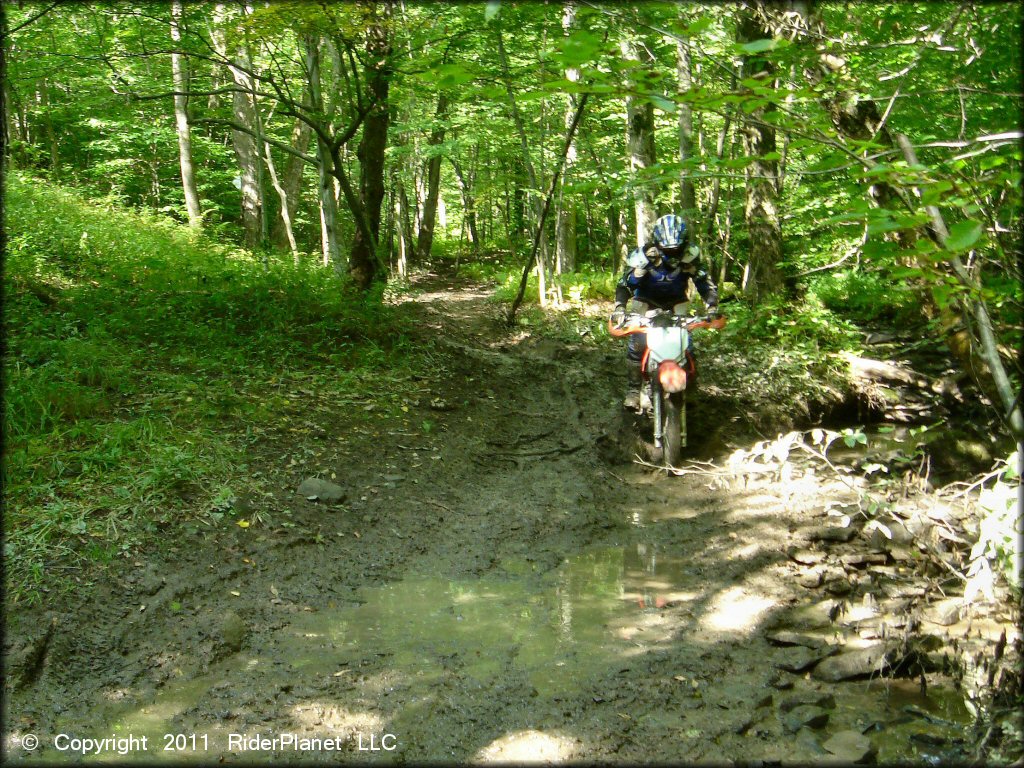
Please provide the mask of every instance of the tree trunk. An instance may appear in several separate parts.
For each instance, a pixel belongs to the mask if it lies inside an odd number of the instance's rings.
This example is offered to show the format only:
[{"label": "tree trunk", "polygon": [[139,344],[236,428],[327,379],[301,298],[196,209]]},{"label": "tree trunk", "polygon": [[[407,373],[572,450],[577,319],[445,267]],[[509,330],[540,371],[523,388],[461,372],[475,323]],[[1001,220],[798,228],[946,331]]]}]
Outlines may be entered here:
[{"label": "tree trunk", "polygon": [[[750,245],[749,258],[743,281],[743,291],[757,302],[781,290],[783,283],[779,267],[782,256],[782,243],[780,219],[777,206],[777,161],[766,156],[776,151],[775,131],[766,119],[766,115],[775,109],[770,105],[755,108],[745,120],[743,128],[744,151],[747,157],[745,219]],[[737,42],[742,43],[773,37],[752,10],[745,7],[740,13],[737,25]],[[772,66],[766,59],[755,54],[744,56],[743,77],[756,79],[767,87],[772,81]]]},{"label": "tree trunk", "polygon": [[388,138],[389,114],[388,98],[391,73],[389,63],[391,48],[388,26],[391,9],[390,1],[380,5],[368,6],[374,18],[366,33],[367,66],[365,76],[367,95],[373,104],[365,119],[357,154],[360,165],[360,199],[365,226],[356,227],[349,262],[349,272],[356,286],[366,291],[379,276],[377,247],[382,203],[384,197],[385,159]]},{"label": "tree trunk", "polygon": [[434,150],[426,164],[426,191],[417,247],[418,259],[428,260],[431,252],[437,215],[442,157],[436,149],[443,143],[449,103],[448,95],[442,90],[438,96],[434,125],[428,141],[428,146]]},{"label": "tree trunk", "polygon": [[[656,218],[655,203],[655,192],[651,182],[643,177],[644,171],[656,163],[654,127],[654,108],[651,102],[629,95],[626,99],[627,125],[627,153],[633,183],[636,218],[636,245],[641,245],[649,239]],[[630,37],[620,42],[621,53],[628,61],[635,62],[637,67],[653,65],[646,47]],[[632,77],[631,84],[635,90],[636,80]]]},{"label": "tree trunk", "polygon": [[479,253],[480,243],[477,226],[476,202],[473,190],[473,178],[464,173],[462,167],[457,158],[450,158],[459,185],[463,203],[465,221],[474,253]]},{"label": "tree trunk", "polygon": [[[341,274],[344,269],[338,240],[337,201],[334,188],[333,159],[330,149],[318,134],[317,141],[317,152],[318,186],[321,227],[321,239],[323,262],[325,266],[333,266],[337,274]],[[304,39],[306,51],[305,55],[309,94],[311,109],[315,114],[323,114],[323,102],[320,83],[319,39],[311,35]]]},{"label": "tree trunk", "polygon": [[[576,248],[577,244],[576,221],[576,208],[573,200],[564,193],[564,181],[571,177],[578,156],[574,139],[569,145],[565,160],[565,167],[559,184],[555,218],[556,236],[555,270],[557,274],[572,273],[576,268]],[[568,2],[564,8],[562,23],[564,33],[567,37],[575,23],[576,8],[574,3]],[[563,124],[567,134],[574,115],[573,98],[567,98]],[[565,72],[566,79],[572,82],[579,82],[580,72],[578,68],[568,68]]]},{"label": "tree trunk", "polygon": [[[282,206],[272,226],[270,238],[272,245],[278,248],[291,247],[294,253],[297,248],[294,236],[294,223],[300,196],[302,179],[306,163],[301,158],[288,154],[280,179],[280,185],[286,201],[282,201]],[[308,149],[312,129],[305,123],[296,119],[291,136],[291,146],[304,155]]]},{"label": "tree trunk", "polygon": [[53,180],[60,179],[60,163],[59,146],[56,131],[51,117],[48,79],[42,78],[37,91],[38,102],[41,108],[42,118],[50,159],[50,169]]},{"label": "tree trunk", "polygon": [[[695,190],[692,178],[692,170],[686,166],[693,161],[694,156],[692,144],[693,128],[692,110],[688,101],[680,100],[678,108],[679,157],[682,168],[680,172],[680,200],[681,214],[691,232],[696,232],[695,228],[697,215]],[[677,40],[677,70],[679,95],[685,95],[692,87],[692,62],[689,38],[681,34]],[[680,14],[685,25],[687,11],[682,7]]]},{"label": "tree trunk", "polygon": [[[258,130],[254,104],[252,100],[253,83],[247,73],[233,64],[228,64],[236,89],[232,95],[233,120],[250,131],[232,130],[232,142],[239,167],[239,185],[241,193],[242,222],[245,246],[253,250],[262,244],[262,196],[260,186],[259,153],[256,140],[252,134]],[[223,28],[217,27],[214,39],[215,46],[221,57],[228,59],[227,47]],[[245,55],[230,60],[244,66]],[[218,4],[218,12],[223,19],[224,13],[224,4]]]},{"label": "tree trunk", "polygon": [[[171,58],[173,85],[175,93],[174,102],[175,124],[178,138],[180,170],[189,226],[195,229],[201,228],[203,222],[198,191],[195,178],[191,144],[191,134],[187,110],[187,98],[184,93],[188,90],[188,82],[182,54],[173,52]],[[182,16],[182,7],[181,0],[174,0],[171,10],[171,36],[175,50],[180,46],[181,38],[180,23]]]}]

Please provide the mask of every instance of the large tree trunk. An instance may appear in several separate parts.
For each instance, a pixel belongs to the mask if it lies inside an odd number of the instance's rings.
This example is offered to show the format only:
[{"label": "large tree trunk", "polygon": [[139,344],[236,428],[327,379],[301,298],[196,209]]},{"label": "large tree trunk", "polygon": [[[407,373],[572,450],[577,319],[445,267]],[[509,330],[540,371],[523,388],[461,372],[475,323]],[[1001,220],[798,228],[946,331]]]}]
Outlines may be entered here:
[{"label": "large tree trunk", "polygon": [[[223,26],[214,24],[214,44],[220,56],[233,62],[227,65],[236,88],[232,95],[233,120],[249,131],[232,130],[232,142],[239,167],[239,181],[244,242],[247,248],[255,249],[263,244],[262,205],[262,192],[260,188],[260,155],[254,135],[258,128],[252,95],[254,87],[249,74],[234,64],[245,66],[245,54],[229,59]],[[224,4],[217,4],[216,15],[223,19],[226,14]]]},{"label": "large tree trunk", "polygon": [[[750,245],[749,258],[743,281],[743,291],[757,302],[781,290],[783,283],[779,267],[782,256],[782,239],[777,194],[777,161],[766,156],[776,151],[775,133],[765,115],[775,109],[770,105],[754,109],[746,118],[743,127],[744,152],[747,157],[745,219]],[[748,7],[741,10],[737,24],[737,42],[744,43],[772,37],[753,10]],[[772,78],[772,65],[764,58],[755,54],[744,57],[743,77],[756,79],[767,87]]]},{"label": "large tree trunk", "polygon": [[[654,165],[656,160],[654,128],[654,108],[652,102],[629,95],[626,99],[627,125],[627,155],[633,183],[636,218],[636,245],[641,245],[649,239],[656,218],[654,189],[649,180],[642,179],[644,171]],[[626,38],[619,45],[625,59],[640,64],[653,65],[646,47],[631,38]]]},{"label": "large tree trunk", "polygon": [[388,24],[391,13],[391,0],[381,5],[370,6],[374,20],[366,32],[367,67],[365,77],[368,98],[374,103],[365,119],[357,154],[360,164],[360,198],[365,227],[357,227],[350,252],[349,271],[355,285],[365,290],[380,276],[378,267],[377,240],[379,234],[382,202],[384,197],[385,155],[388,140],[390,71],[389,62],[391,47]]},{"label": "large tree trunk", "polygon": [[[175,51],[171,56],[173,86],[175,92],[174,103],[175,122],[179,148],[179,157],[181,177],[189,224],[194,229],[200,229],[203,222],[198,191],[195,178],[191,144],[191,134],[187,110],[187,98],[185,94],[188,89],[188,79],[186,75],[183,56]],[[175,50],[179,47],[181,40],[180,21],[182,17],[182,9],[181,0],[175,0],[172,5],[171,22],[171,36]]]},{"label": "large tree trunk", "polygon": [[445,131],[445,121],[447,120],[449,100],[445,92],[441,91],[438,96],[438,100],[434,124],[427,145],[435,150],[427,162],[426,171],[426,190],[417,246],[418,259],[425,260],[429,258],[432,246],[437,215],[442,157],[436,150],[444,141]]}]

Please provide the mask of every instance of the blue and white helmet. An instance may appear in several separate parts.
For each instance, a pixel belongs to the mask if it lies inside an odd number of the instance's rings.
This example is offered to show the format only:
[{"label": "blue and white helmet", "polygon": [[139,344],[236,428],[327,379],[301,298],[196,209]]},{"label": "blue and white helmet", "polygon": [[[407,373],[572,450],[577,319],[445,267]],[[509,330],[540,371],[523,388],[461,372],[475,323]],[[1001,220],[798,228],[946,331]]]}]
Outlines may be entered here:
[{"label": "blue and white helmet", "polygon": [[674,214],[667,214],[656,221],[653,228],[653,240],[666,255],[674,256],[683,254],[687,239],[687,230],[685,222],[682,218]]}]

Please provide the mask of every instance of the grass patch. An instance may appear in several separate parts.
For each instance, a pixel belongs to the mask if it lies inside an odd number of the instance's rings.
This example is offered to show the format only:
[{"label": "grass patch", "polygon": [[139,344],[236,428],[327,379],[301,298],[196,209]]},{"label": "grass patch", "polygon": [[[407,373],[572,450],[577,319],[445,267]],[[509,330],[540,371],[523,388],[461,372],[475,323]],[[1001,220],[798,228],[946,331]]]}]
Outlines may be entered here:
[{"label": "grass patch", "polygon": [[393,400],[400,382],[381,374],[400,355],[403,367],[416,364],[403,319],[376,294],[367,296],[345,288],[329,269],[274,259],[266,266],[249,253],[221,245],[158,217],[83,200],[78,194],[12,173],[5,189],[8,236],[4,280],[4,319],[6,334],[3,467],[8,595],[16,602],[39,602],[45,589],[58,589],[66,573],[129,554],[157,531],[202,519],[221,504],[224,489],[246,473],[245,440],[255,425],[271,423],[305,399],[331,397],[331,404]]}]

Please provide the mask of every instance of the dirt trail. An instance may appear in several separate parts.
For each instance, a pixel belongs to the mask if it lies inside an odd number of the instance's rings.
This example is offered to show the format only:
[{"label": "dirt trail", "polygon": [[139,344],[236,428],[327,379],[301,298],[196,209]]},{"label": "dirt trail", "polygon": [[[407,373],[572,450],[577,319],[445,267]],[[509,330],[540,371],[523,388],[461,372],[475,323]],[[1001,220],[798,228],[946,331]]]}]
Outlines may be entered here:
[{"label": "dirt trail", "polygon": [[[852,682],[836,682],[811,673],[833,659],[880,653],[870,633],[840,628],[839,618],[875,615],[850,575],[833,567],[814,571],[835,589],[816,589],[790,547],[805,547],[822,565],[839,542],[813,541],[827,526],[826,504],[848,498],[843,485],[815,477],[716,487],[703,476],[671,477],[632,462],[637,436],[619,406],[623,381],[621,349],[508,334],[485,290],[453,291],[436,282],[415,295],[427,339],[446,328],[437,356],[445,377],[423,382],[404,429],[374,430],[334,409],[296,415],[296,425],[313,421],[323,436],[310,443],[282,435],[253,445],[250,471],[262,471],[263,483],[239,503],[270,521],[243,529],[228,520],[213,533],[171,543],[159,558],[139,559],[62,606],[48,606],[58,622],[34,669],[7,691],[7,756],[24,760],[74,758],[53,739],[148,736],[145,754],[137,744],[126,758],[322,761],[350,760],[467,762],[477,760],[700,761],[905,759],[955,755],[968,720],[960,698],[932,671],[927,697],[915,681],[882,679],[873,671]],[[305,499],[294,492],[304,478],[333,476],[347,497],[335,506]],[[27,643],[47,617],[38,613],[9,615],[11,634]],[[706,398],[690,426],[692,437],[710,436],[715,403]],[[41,747],[29,755],[20,745],[27,734],[39,735]],[[286,739],[254,749],[254,737]]]}]

